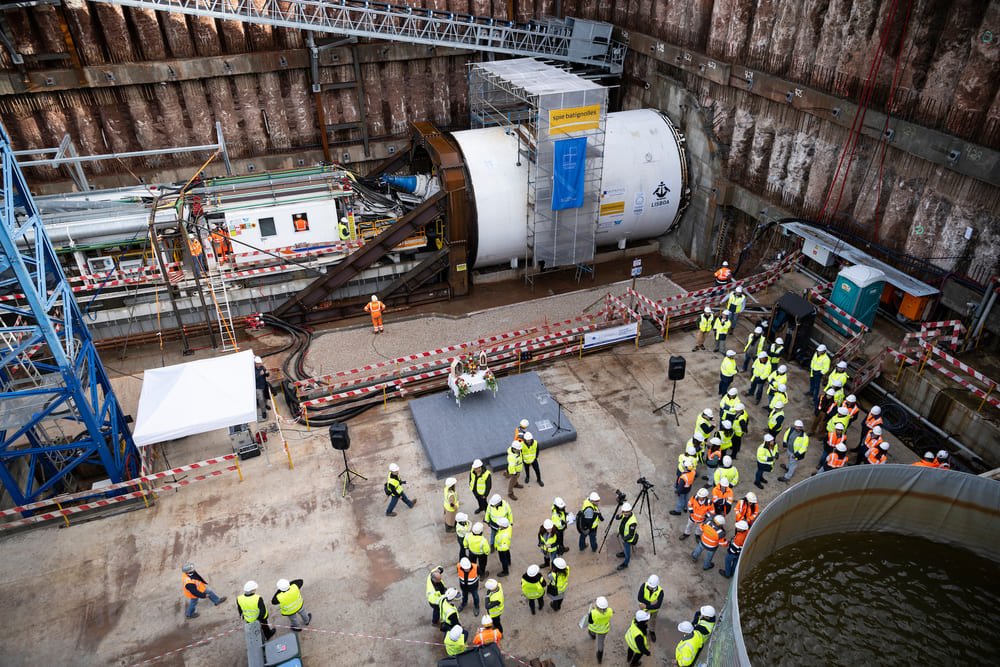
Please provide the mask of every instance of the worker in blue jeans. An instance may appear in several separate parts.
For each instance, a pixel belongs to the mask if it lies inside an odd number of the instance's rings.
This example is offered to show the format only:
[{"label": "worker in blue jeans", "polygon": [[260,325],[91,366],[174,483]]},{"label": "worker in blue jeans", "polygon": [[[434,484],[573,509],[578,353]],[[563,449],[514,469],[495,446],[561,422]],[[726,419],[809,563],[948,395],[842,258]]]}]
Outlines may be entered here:
[{"label": "worker in blue jeans", "polygon": [[199,615],[195,610],[200,599],[208,598],[217,606],[227,600],[226,596],[219,597],[212,590],[207,587],[207,583],[196,571],[193,563],[188,562],[182,566],[184,594],[189,600],[185,615],[187,619],[197,618]]},{"label": "worker in blue jeans", "polygon": [[399,466],[395,463],[391,463],[389,467],[389,474],[384,489],[385,493],[391,498],[387,509],[385,513],[388,516],[396,516],[394,509],[400,499],[407,507],[411,508],[416,504],[416,500],[410,500],[403,491],[401,487],[407,483],[399,478]]}]

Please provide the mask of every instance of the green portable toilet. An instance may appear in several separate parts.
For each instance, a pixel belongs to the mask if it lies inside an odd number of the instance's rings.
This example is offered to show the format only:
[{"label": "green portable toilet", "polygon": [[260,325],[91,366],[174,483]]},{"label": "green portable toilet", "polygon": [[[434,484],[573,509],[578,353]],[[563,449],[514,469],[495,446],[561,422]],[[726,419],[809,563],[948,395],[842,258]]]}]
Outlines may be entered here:
[{"label": "green portable toilet", "polygon": [[[881,270],[863,265],[854,265],[840,270],[834,285],[830,300],[841,309],[870,328],[875,317],[885,283],[885,275]],[[857,326],[838,313],[832,312],[825,317],[826,323],[845,336],[852,337],[857,331]]]}]

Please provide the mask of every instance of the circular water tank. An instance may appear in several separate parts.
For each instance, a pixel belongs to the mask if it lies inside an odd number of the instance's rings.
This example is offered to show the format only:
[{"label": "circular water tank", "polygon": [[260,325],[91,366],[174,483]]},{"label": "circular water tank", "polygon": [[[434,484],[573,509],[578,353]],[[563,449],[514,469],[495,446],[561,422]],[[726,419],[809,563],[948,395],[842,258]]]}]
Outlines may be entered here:
[{"label": "circular water tank", "polygon": [[[818,618],[796,590],[788,590],[781,573],[766,571],[776,554],[787,555],[791,548],[831,536],[895,535],[922,538],[993,561],[997,560],[995,536],[1000,528],[1000,482],[955,471],[900,465],[854,467],[825,473],[795,485],[772,501],[755,521],[737,565],[728,596],[710,641],[698,658],[698,664],[751,666],[748,644],[771,641],[773,637],[744,637],[744,629],[761,609],[741,607],[740,587],[752,582],[762,570],[771,577],[771,595],[784,597],[791,620],[784,628],[787,634],[802,633],[801,642],[816,647],[818,628],[827,627],[836,631],[835,643],[851,644],[856,624],[891,623],[890,619],[875,610],[876,599],[848,599],[839,604],[850,613]],[[954,625],[939,627],[937,621],[944,621],[943,607],[949,603],[955,581],[935,581],[916,566],[907,575],[941,600],[938,617],[914,619],[912,641],[918,649],[921,642],[934,642],[936,648],[955,649],[961,639]],[[802,564],[808,576],[821,581],[824,595],[838,596],[851,575],[864,576],[865,566],[845,574],[845,580],[823,568],[823,554]],[[960,603],[959,616],[969,619],[968,633],[994,632],[977,603],[969,599]],[[893,648],[887,640],[869,660],[884,665]],[[896,602],[887,588],[874,597]],[[981,599],[999,599],[995,584],[992,592]],[[898,586],[908,586],[906,579],[894,583]],[[860,658],[852,654],[851,665]]]},{"label": "circular water tank", "polygon": [[[646,109],[611,113],[607,114],[599,217],[595,221],[596,246],[607,246],[630,240],[654,238],[668,231],[678,220],[687,191],[687,165],[683,138],[666,117],[658,111]],[[473,266],[484,267],[524,259],[526,254],[529,207],[529,160],[524,157],[527,147],[523,138],[519,141],[516,132],[494,127],[452,133],[463,155],[473,191],[476,218],[471,240]],[[518,159],[519,145],[523,156]]]}]

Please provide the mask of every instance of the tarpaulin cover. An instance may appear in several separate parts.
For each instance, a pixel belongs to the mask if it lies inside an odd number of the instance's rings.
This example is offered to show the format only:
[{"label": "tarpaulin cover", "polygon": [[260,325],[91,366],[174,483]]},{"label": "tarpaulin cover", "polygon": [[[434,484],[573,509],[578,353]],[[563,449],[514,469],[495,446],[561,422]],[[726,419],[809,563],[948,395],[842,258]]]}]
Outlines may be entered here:
[{"label": "tarpaulin cover", "polygon": [[560,210],[579,207],[583,205],[585,185],[585,163],[587,143],[586,137],[558,141],[554,143],[554,159],[553,169],[554,177],[552,201],[552,210]]},{"label": "tarpaulin cover", "polygon": [[144,446],[256,420],[256,405],[253,352],[247,350],[235,354],[160,368],[146,370],[140,395],[133,439],[137,446]]}]

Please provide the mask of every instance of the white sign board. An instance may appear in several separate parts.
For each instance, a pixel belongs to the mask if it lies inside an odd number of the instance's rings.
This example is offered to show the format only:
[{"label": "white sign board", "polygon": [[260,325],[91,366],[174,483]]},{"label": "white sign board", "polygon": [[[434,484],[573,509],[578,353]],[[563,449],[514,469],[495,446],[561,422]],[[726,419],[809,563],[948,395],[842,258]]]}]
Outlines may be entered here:
[{"label": "white sign board", "polygon": [[584,334],[584,349],[615,343],[636,338],[638,329],[638,322],[628,324]]}]

